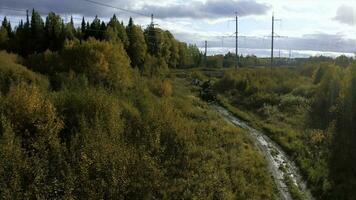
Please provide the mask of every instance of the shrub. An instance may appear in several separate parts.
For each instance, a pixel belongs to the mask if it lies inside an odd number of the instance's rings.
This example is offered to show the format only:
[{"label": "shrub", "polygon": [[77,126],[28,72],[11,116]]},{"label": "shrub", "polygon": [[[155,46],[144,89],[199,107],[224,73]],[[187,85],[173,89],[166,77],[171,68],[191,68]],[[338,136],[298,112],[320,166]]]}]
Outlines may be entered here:
[{"label": "shrub", "polygon": [[105,128],[105,131],[101,130],[106,134],[115,134],[122,135],[122,127],[123,123],[120,117],[121,111],[118,100],[114,96],[102,89],[73,89],[65,90],[56,93],[53,95],[54,103],[58,111],[66,125],[62,132],[63,139],[65,139],[65,141],[69,141],[73,134],[80,128],[80,124],[83,123],[90,127],[93,126],[93,127],[97,126]]},{"label": "shrub", "polygon": [[283,96],[282,95],[281,100],[279,106],[281,109],[288,112],[288,111],[292,112],[296,110],[301,107],[306,107],[308,102],[307,99],[304,98],[299,96],[294,96],[290,94],[288,94]]},{"label": "shrub", "polygon": [[98,41],[94,39],[89,39],[89,40],[81,43],[75,42],[67,42],[61,54],[61,60],[67,72],[71,70],[77,73],[84,73],[92,84],[102,84],[115,89],[125,90],[132,87],[134,73],[130,66],[130,60],[125,51],[123,45],[119,42],[114,44],[104,41]]},{"label": "shrub", "polygon": [[49,145],[49,147],[58,145],[58,134],[63,126],[63,122],[58,117],[55,108],[50,101],[49,102],[36,86],[28,86],[21,84],[21,85],[13,87],[10,90],[4,101],[4,112],[12,125],[16,135],[21,137],[22,141],[22,146],[27,150],[45,150]]},{"label": "shrub", "polygon": [[149,85],[151,92],[160,97],[170,97],[172,94],[172,87],[171,83],[167,80],[164,80],[154,79],[150,81],[149,80]]},{"label": "shrub", "polygon": [[29,70],[16,62],[20,59],[16,55],[5,53],[7,52],[1,51],[0,52],[0,90],[1,92],[6,94],[12,86],[18,85],[18,84],[22,83],[31,84],[35,85],[44,90],[48,88],[49,84],[47,78],[38,74],[35,73]]},{"label": "shrub", "polygon": [[31,70],[44,74],[48,75],[52,75],[56,72],[64,71],[62,70],[63,66],[61,66],[60,57],[58,53],[59,52],[53,52],[49,50],[44,51],[46,52],[35,54],[29,55],[27,59],[25,61],[25,65],[29,67]]}]

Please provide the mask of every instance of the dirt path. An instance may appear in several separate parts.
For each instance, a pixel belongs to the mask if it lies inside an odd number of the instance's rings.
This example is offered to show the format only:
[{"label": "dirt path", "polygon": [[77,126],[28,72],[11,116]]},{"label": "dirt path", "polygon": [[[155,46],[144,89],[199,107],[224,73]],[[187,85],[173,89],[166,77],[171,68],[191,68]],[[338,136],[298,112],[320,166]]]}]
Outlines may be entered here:
[{"label": "dirt path", "polygon": [[228,111],[224,108],[217,105],[212,106],[228,121],[235,125],[247,130],[251,138],[255,143],[268,162],[269,168],[277,186],[280,193],[281,200],[282,199],[288,200],[293,199],[290,192],[288,188],[284,177],[287,176],[293,183],[296,186],[303,192],[306,199],[314,199],[311,194],[301,176],[298,169],[292,160],[290,160],[284,151],[274,142],[265,135],[257,130],[251,127],[246,123],[234,116]]}]

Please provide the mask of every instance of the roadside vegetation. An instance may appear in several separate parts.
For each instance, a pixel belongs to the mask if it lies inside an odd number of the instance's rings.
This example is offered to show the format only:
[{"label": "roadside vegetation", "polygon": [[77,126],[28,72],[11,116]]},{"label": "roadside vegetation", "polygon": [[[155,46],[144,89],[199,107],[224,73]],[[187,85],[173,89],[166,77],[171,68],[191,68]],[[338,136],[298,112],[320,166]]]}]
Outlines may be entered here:
[{"label": "roadside vegetation", "polygon": [[335,60],[331,59],[322,61],[312,58],[299,67],[287,68],[262,68],[231,70],[226,72],[224,77],[218,80],[215,85],[215,89],[220,95],[220,102],[227,108],[251,124],[267,133],[269,137],[278,143],[297,163],[305,176],[312,191],[317,199],[354,199],[354,192],[356,176],[355,149],[353,142],[356,138],[354,133],[355,115],[355,95],[356,65],[352,64],[352,60],[340,57]]}]

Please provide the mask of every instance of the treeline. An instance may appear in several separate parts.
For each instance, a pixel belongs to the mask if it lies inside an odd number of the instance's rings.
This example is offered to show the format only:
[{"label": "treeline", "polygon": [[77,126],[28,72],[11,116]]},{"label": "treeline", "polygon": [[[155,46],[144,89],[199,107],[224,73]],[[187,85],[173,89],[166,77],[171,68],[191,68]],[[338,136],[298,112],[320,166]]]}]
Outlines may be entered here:
[{"label": "treeline", "polygon": [[[314,56],[307,58],[282,58],[284,57],[278,58],[274,58],[273,66],[278,67],[294,67],[298,66],[301,67],[307,65],[313,64],[317,64],[321,62],[330,62],[334,63],[339,66],[346,67],[355,61],[352,57],[348,57],[344,55],[342,55],[335,58],[323,56]],[[230,52],[226,53],[228,54],[223,55],[219,55],[207,56],[206,60],[203,61],[203,66],[210,68],[232,68],[236,66],[237,60],[236,55]],[[242,68],[249,67],[268,67],[272,64],[270,58],[260,58],[254,55],[248,55],[244,56],[239,54],[238,61],[238,66]]]},{"label": "treeline", "polygon": [[356,81],[356,65],[352,63],[352,59],[343,56],[335,59],[320,57],[311,58],[304,66],[293,68],[257,69],[246,69],[229,73],[214,86],[218,92],[228,99],[228,103],[239,109],[236,113],[256,126],[264,130],[275,141],[283,147],[298,164],[305,176],[314,195],[319,199],[355,199],[354,191],[356,179],[356,151],[354,143],[356,139],[355,127],[356,105],[355,85]]},{"label": "treeline", "polygon": [[[236,56],[234,53],[228,52],[227,54],[223,55],[219,55],[207,56],[205,63],[204,61],[204,66],[208,67],[209,68],[231,68],[236,66],[237,60]],[[254,55],[246,55],[248,56],[239,55],[238,62],[238,66],[241,67],[247,67],[262,66],[266,66],[270,63],[268,59],[264,59],[258,58]]]},{"label": "treeline", "polygon": [[44,22],[39,13],[33,10],[31,16],[27,11],[27,16],[25,21],[21,21],[14,29],[5,16],[0,29],[0,48],[15,53],[25,57],[35,53],[40,53],[47,50],[54,51],[61,51],[64,47],[65,41],[70,40],[85,41],[91,38],[113,42],[122,44],[131,61],[131,65],[138,68],[142,71],[145,62],[150,62],[160,66],[160,67],[181,68],[193,67],[201,65],[202,55],[199,50],[195,45],[188,45],[175,39],[173,35],[168,31],[157,28],[152,24],[144,29],[134,23],[131,17],[126,27],[114,14],[108,23],[103,22],[96,16],[92,22],[87,21],[83,18],[80,27],[76,27],[72,17],[69,23],[64,23],[60,16],[52,12],[48,14]]},{"label": "treeline", "polygon": [[[217,55],[209,56],[206,58],[206,62],[204,62],[204,66],[208,67],[209,68],[231,68],[235,67],[236,63],[238,63],[238,66],[242,68],[251,67],[263,67],[270,66],[271,63],[270,58],[260,58],[254,55],[245,55],[247,56],[239,55],[238,58],[238,62],[236,56],[234,53],[228,52],[227,54],[223,55]],[[275,58],[274,61],[274,66],[294,66],[297,64],[305,63],[308,59],[303,59],[303,62],[298,59],[279,58]]]}]

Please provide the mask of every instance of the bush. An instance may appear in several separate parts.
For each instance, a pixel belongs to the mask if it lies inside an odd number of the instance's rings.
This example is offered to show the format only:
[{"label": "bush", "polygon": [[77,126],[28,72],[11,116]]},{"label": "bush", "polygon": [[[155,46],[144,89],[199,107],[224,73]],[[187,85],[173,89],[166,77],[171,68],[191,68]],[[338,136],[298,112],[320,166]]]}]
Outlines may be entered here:
[{"label": "bush", "polygon": [[40,151],[44,151],[49,146],[54,146],[58,145],[58,134],[63,126],[63,122],[58,117],[55,108],[50,101],[47,100],[37,87],[33,86],[20,85],[11,88],[4,100],[4,111],[3,111],[11,123],[15,133],[18,136],[22,139],[22,147],[31,152],[34,149]]},{"label": "bush", "polygon": [[81,43],[75,41],[67,42],[61,54],[61,60],[66,72],[72,70],[77,73],[82,73],[86,75],[90,83],[95,84],[102,84],[111,88],[122,90],[125,90],[132,87],[134,73],[130,66],[130,60],[125,51],[122,44],[118,42],[114,44],[104,41],[98,41],[94,39],[90,39]]},{"label": "bush", "polygon": [[150,55],[148,54],[146,57],[145,61],[144,66],[143,74],[150,77],[157,76],[163,76],[167,74],[169,70],[168,65],[163,58],[159,57],[158,58]]},{"label": "bush", "polygon": [[91,85],[103,85],[109,88],[117,90],[124,91],[132,87],[135,74],[134,70],[130,67],[130,60],[123,46],[120,42],[112,43],[105,41],[99,41],[91,38],[89,40],[79,43],[79,41],[67,41],[62,51],[58,53],[56,52],[47,51],[43,53],[31,55],[25,62],[31,69],[50,76],[52,83],[57,82],[54,86],[56,88],[63,83],[58,83],[58,74],[69,73],[73,73],[73,72],[79,76],[84,75],[87,77]]},{"label": "bush", "polygon": [[16,55],[5,53],[7,52],[1,51],[0,52],[0,91],[5,94],[7,93],[12,86],[15,86],[21,83],[32,84],[44,90],[48,88],[49,84],[47,78],[38,74],[35,73],[29,70],[23,66],[17,63],[19,59]]},{"label": "bush", "polygon": [[104,133],[109,134],[122,135],[122,129],[123,123],[120,117],[121,111],[118,100],[114,96],[102,89],[72,89],[60,91],[54,94],[53,97],[54,104],[66,125],[62,132],[63,141],[69,141],[73,135],[80,127],[81,123],[85,123],[87,128],[92,126],[95,127],[97,126],[105,128]]},{"label": "bush", "polygon": [[304,98],[299,96],[294,96],[290,94],[288,94],[283,96],[282,95],[281,100],[279,106],[283,111],[288,112],[293,112],[299,108],[303,107],[307,107],[307,103],[308,103],[307,99]]},{"label": "bush", "polygon": [[202,73],[198,71],[194,71],[190,74],[190,78],[193,79],[197,79],[201,81],[205,80],[207,77]]},{"label": "bush", "polygon": [[172,87],[171,83],[167,80],[164,80],[154,79],[150,81],[149,82],[149,86],[153,94],[154,94],[160,97],[170,97],[172,94]]},{"label": "bush", "polygon": [[29,56],[28,57],[25,61],[25,65],[29,67],[31,70],[44,74],[48,75],[52,75],[58,72],[65,70],[60,68],[64,68],[61,65],[61,61],[58,52],[53,52],[49,50],[46,50],[45,52],[37,54],[33,54]]}]

